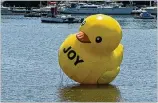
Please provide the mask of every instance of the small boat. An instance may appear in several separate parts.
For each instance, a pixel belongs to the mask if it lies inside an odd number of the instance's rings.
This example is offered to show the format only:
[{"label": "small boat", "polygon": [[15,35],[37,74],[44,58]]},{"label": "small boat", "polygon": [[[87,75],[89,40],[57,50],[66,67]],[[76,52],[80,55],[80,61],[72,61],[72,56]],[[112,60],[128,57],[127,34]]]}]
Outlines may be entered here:
[{"label": "small boat", "polygon": [[0,8],[1,12],[1,15],[12,15],[13,14],[9,7],[7,7],[1,6],[1,10]]},{"label": "small boat", "polygon": [[143,11],[142,14],[141,12],[139,16],[134,16],[135,19],[155,19],[155,16],[152,15],[146,11]]},{"label": "small boat", "polygon": [[137,6],[133,11],[132,9],[132,14],[136,15],[137,14],[138,15],[143,12],[145,12],[147,11],[141,8],[137,8]]},{"label": "small boat", "polygon": [[151,0],[150,1],[150,5],[149,6],[144,8],[144,10],[145,10],[153,15],[157,15],[157,0],[153,0],[154,1],[154,5],[152,5],[152,0]]},{"label": "small boat", "polygon": [[80,23],[85,19],[81,18],[77,18],[70,15],[62,15],[58,14],[57,8],[56,4],[55,6],[51,6],[50,10],[47,9],[47,12],[42,13],[41,16],[41,22],[50,23]]},{"label": "small boat", "polygon": [[157,6],[153,6],[155,7],[147,7],[143,9],[150,13],[154,15],[157,15]]},{"label": "small boat", "polygon": [[40,13],[32,12],[30,13],[26,13],[25,12],[24,17],[41,17],[41,14]]},{"label": "small boat", "polygon": [[41,22],[48,23],[80,23],[85,19],[81,18],[76,18],[70,15],[66,16],[67,15],[57,15],[53,17],[46,17],[48,16],[43,17],[42,15],[41,20]]}]

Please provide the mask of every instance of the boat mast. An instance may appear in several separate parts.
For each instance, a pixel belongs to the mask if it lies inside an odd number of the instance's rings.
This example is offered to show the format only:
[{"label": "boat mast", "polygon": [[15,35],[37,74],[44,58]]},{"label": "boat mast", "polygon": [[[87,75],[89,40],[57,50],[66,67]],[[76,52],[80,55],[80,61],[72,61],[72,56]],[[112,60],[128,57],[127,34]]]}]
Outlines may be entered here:
[{"label": "boat mast", "polygon": [[128,5],[133,6],[133,1],[131,0],[129,0],[130,4]]},{"label": "boat mast", "polygon": [[150,1],[150,8],[152,5],[151,4],[151,0]]},{"label": "boat mast", "polygon": [[41,0],[40,1],[40,9],[42,6]]}]

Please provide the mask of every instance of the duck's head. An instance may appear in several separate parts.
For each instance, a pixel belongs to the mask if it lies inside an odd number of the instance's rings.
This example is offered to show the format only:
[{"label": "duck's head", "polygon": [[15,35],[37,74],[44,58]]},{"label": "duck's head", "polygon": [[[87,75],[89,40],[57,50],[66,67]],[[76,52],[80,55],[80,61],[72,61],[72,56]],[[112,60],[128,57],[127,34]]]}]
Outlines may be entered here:
[{"label": "duck's head", "polygon": [[76,37],[80,42],[85,44],[86,48],[92,51],[101,52],[110,52],[114,50],[119,44],[121,40],[122,36],[122,30],[119,24],[116,20],[109,16],[101,14],[96,14],[98,15],[92,15],[86,18],[82,23],[79,29],[79,33],[77,33]]}]

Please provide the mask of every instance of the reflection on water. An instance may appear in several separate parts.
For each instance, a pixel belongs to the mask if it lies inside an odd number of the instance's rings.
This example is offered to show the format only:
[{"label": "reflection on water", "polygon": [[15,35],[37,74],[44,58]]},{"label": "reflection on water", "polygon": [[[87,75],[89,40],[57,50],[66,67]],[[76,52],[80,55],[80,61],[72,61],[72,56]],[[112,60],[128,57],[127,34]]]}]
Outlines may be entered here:
[{"label": "reflection on water", "polygon": [[120,95],[120,91],[119,91],[118,87],[117,87],[113,85],[76,85],[74,86],[70,86],[61,88],[59,91],[60,96],[61,100],[61,101],[78,102],[117,102],[122,101],[122,99]]}]

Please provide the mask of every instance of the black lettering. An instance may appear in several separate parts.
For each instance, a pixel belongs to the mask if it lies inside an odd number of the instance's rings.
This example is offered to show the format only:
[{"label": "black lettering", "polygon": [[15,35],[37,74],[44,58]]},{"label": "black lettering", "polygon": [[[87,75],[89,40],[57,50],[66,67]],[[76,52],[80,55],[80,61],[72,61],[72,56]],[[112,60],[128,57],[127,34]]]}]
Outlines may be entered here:
[{"label": "black lettering", "polygon": [[82,59],[81,60],[79,56],[77,56],[76,60],[77,61],[73,64],[76,65],[79,63],[84,62]]},{"label": "black lettering", "polygon": [[[67,54],[69,59],[71,60],[75,58],[76,56],[76,52],[73,50],[72,50],[67,53],[69,54]],[[71,56],[71,54],[72,54],[72,55]]]},{"label": "black lettering", "polygon": [[66,49],[64,47],[63,52],[66,53],[71,49],[71,46]]}]

